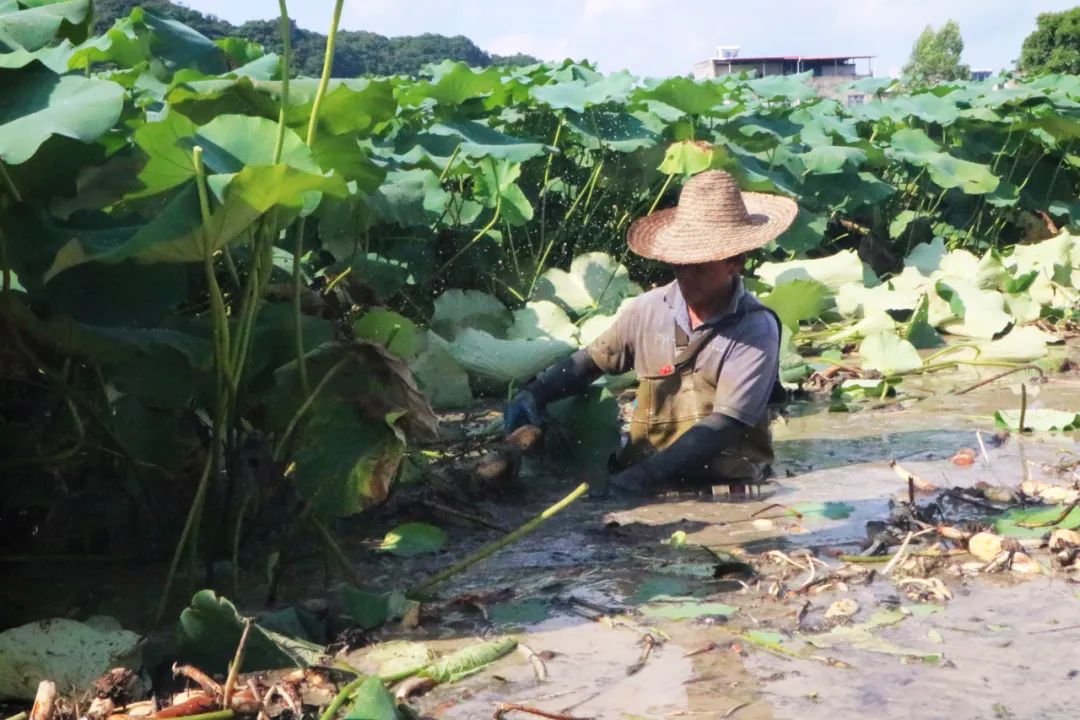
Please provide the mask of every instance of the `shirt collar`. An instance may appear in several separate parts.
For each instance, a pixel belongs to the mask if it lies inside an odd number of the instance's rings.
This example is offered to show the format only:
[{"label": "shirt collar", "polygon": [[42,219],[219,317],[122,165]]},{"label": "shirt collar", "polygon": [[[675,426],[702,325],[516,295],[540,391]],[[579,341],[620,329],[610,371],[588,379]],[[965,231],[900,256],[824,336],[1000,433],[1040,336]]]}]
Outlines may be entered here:
[{"label": "shirt collar", "polygon": [[[688,306],[677,281],[673,281],[668,286],[664,296],[665,301],[672,310],[676,320],[689,334],[691,325]],[[726,308],[714,316],[709,318],[699,327],[703,327],[715,324],[734,314],[741,312],[747,295],[744,283],[741,277],[736,276],[732,295]]]}]

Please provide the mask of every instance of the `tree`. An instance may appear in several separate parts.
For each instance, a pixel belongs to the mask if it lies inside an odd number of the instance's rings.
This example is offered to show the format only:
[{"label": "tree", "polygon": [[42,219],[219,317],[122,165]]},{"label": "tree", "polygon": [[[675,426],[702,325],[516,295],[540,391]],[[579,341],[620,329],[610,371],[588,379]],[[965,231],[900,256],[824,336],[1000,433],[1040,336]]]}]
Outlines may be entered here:
[{"label": "tree", "polygon": [[963,42],[958,24],[950,19],[936,32],[929,24],[916,41],[908,63],[903,67],[903,73],[913,82],[919,84],[931,84],[946,81],[965,80],[970,77],[970,68],[960,62],[963,49]]},{"label": "tree", "polygon": [[1080,74],[1080,6],[1057,13],[1042,13],[1037,18],[1037,27],[1023,42],[1018,69],[1027,74],[1059,73],[1066,74]]},{"label": "tree", "polygon": [[[536,58],[520,54],[506,58],[490,55],[463,36],[450,37],[433,34],[388,38],[371,32],[342,30],[337,35],[333,72],[336,77],[354,77],[360,75],[416,75],[423,66],[448,59],[463,62],[475,67],[486,67],[496,63],[522,65],[538,62]],[[214,40],[229,36],[242,38],[261,45],[266,51],[281,53],[282,49],[278,20],[253,20],[237,26],[211,15],[207,15],[167,0],[96,0],[95,5],[95,32],[105,32],[117,19],[127,16],[135,6],[139,6],[179,21]],[[321,74],[326,43],[326,35],[300,28],[293,23],[291,32],[292,66],[294,74],[316,77]]]}]

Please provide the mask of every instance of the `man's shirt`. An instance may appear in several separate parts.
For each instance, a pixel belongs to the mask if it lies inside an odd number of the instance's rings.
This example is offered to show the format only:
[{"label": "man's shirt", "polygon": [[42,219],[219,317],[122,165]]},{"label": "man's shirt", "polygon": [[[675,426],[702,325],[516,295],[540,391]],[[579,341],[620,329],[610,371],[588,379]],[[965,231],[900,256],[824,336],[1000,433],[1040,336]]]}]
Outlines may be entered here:
[{"label": "man's shirt", "polygon": [[779,329],[772,313],[762,310],[761,304],[745,290],[742,280],[738,279],[728,308],[691,331],[688,308],[677,281],[650,291],[635,299],[618,318],[614,325],[587,347],[589,355],[602,371],[609,374],[620,374],[633,370],[640,376],[657,376],[662,374],[662,369],[673,364],[676,356],[675,322],[680,324],[691,342],[716,325],[718,331],[696,358],[694,371],[716,387],[711,411],[729,416],[747,425],[756,425],[766,417],[767,405],[778,372],[779,358]]}]

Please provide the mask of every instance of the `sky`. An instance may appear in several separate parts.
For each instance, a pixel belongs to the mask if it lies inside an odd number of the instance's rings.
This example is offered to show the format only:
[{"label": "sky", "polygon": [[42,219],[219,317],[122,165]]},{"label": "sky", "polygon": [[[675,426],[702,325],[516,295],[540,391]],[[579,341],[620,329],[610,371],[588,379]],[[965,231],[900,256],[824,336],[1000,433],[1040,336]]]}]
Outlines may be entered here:
[{"label": "sky", "polygon": [[[717,45],[738,45],[742,57],[766,55],[874,55],[874,75],[898,75],[922,29],[928,24],[938,27],[950,18],[958,21],[965,44],[963,59],[971,68],[1010,69],[1025,36],[1034,29],[1038,13],[1060,11],[1075,6],[1078,0],[726,0],[364,0],[345,0],[341,29],[370,31],[389,36],[434,33],[467,36],[487,52],[502,54],[527,53],[545,60],[594,60],[604,72],[626,69],[637,75],[658,77],[690,73],[694,63],[715,55]],[[184,4],[235,23],[277,17],[277,3],[272,0],[179,0]],[[301,27],[326,32],[334,0],[292,0],[289,12]]]}]

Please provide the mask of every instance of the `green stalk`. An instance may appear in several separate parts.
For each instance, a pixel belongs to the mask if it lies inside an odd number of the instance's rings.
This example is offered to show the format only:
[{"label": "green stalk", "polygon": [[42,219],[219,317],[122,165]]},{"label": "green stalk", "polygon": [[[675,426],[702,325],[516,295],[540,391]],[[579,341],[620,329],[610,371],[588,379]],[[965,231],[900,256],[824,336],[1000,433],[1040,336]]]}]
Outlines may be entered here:
[{"label": "green stalk", "polygon": [[[302,285],[302,275],[301,260],[306,224],[306,217],[302,217],[298,224],[294,247],[293,270],[292,276],[293,286],[293,304],[295,349],[302,391],[307,396],[310,392],[303,338],[301,303]],[[336,0],[328,34],[322,73],[313,103],[307,131],[306,144],[310,147],[315,139],[319,111],[328,86],[332,71],[337,32],[343,7],[344,0]]]},{"label": "green stalk", "polygon": [[650,206],[647,214],[651,214],[655,209],[667,190],[674,177],[674,174],[669,174],[659,192],[658,192]]},{"label": "green stalk", "polygon": [[313,390],[306,397],[304,401],[296,411],[290,421],[280,439],[275,446],[272,457],[275,462],[281,461],[286,443],[300,420],[329,382],[351,361],[351,356],[343,358],[330,368]]},{"label": "green stalk", "polygon": [[[578,193],[563,219],[562,227],[559,236],[564,235],[568,220],[573,214],[582,200],[589,191],[590,187],[596,182],[602,164],[598,164],[590,177]],[[548,258],[558,237],[547,243],[539,260],[536,265],[527,295],[531,297],[540,276],[544,270]]]},{"label": "green stalk", "polygon": [[460,249],[433,274],[432,281],[439,277],[463,254],[468,250],[486,234],[497,222],[501,214],[501,195],[497,198],[495,210],[493,216],[486,226],[473,236],[473,238]]},{"label": "green stalk", "polygon": [[22,197],[12,179],[8,173],[3,162],[0,162],[0,179],[7,188],[13,199],[17,202],[22,202]]},{"label": "green stalk", "polygon": [[[547,192],[551,169],[554,157],[554,153],[549,153],[546,160],[540,196],[541,202],[539,241],[538,249],[545,247]],[[565,118],[560,114],[559,120],[552,143],[552,147],[557,148]]]},{"label": "green stalk", "polygon": [[337,713],[349,698],[368,680],[368,676],[359,676],[341,688],[340,690],[320,716],[319,720],[333,720]]},{"label": "green stalk", "polygon": [[286,119],[289,97],[291,46],[291,26],[287,9],[286,0],[279,0],[280,22],[283,46],[282,61],[282,89],[280,101],[279,119],[277,136],[274,149],[272,164],[277,164],[280,160],[282,154],[285,135],[287,128]]},{"label": "green stalk", "polygon": [[461,572],[534,531],[543,523],[573,503],[588,491],[590,486],[586,483],[582,483],[564,498],[535,517],[519,528],[501,538],[486,545],[468,557],[424,581],[407,592],[406,596],[414,596],[432,587]]},{"label": "green stalk", "polygon": [[201,147],[197,146],[193,149],[193,163],[203,225],[203,261],[210,300],[210,307],[213,323],[216,375],[215,409],[208,455],[185,524],[173,555],[154,623],[160,623],[167,605],[180,561],[186,549],[190,549],[193,570],[202,514],[211,478],[215,476],[220,465],[218,450],[228,416],[231,395],[230,348],[228,321],[220,289],[216,279],[210,235],[210,212]]}]

